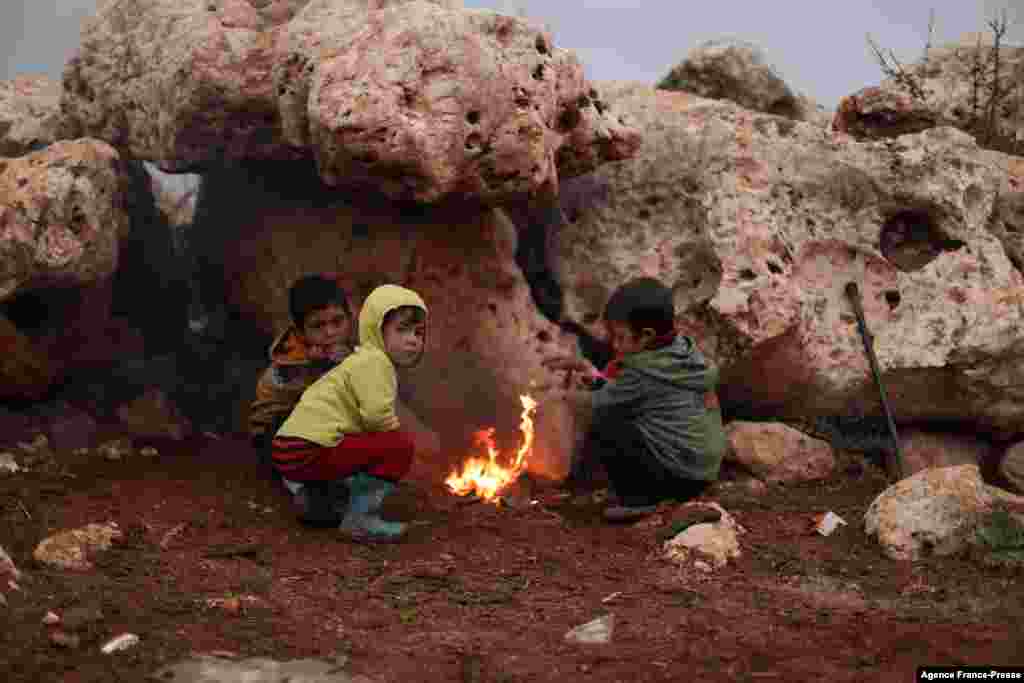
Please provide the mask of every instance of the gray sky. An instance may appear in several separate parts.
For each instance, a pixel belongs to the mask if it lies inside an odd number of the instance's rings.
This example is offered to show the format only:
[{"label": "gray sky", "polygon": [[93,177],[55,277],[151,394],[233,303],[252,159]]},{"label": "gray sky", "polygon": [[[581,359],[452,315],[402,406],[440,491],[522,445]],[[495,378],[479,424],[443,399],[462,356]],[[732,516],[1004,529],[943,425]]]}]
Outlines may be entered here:
[{"label": "gray sky", "polygon": [[[654,82],[682,59],[690,48],[710,39],[733,37],[757,44],[790,85],[832,108],[841,96],[881,80],[879,70],[866,48],[865,34],[871,32],[881,45],[894,49],[905,62],[919,58],[926,36],[929,10],[935,8],[937,43],[948,42],[967,32],[984,29],[985,21],[1001,8],[1007,8],[1015,41],[1024,41],[1024,0],[752,0],[710,0],[690,3],[679,0],[464,0],[468,7],[491,7],[513,14],[519,13],[552,29],[557,44],[577,50],[592,80],[631,79]],[[0,51],[4,57],[0,81],[24,72],[41,72],[59,78],[63,65],[78,45],[81,20],[95,10],[96,0],[0,0]]]}]

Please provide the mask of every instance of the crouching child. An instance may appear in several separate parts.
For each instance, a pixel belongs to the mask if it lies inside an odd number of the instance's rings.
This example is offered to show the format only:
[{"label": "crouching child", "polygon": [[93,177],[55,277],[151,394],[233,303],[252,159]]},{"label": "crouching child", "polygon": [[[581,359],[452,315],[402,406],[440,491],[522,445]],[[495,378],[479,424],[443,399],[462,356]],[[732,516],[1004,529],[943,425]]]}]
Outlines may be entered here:
[{"label": "crouching child", "polygon": [[397,381],[396,367],[412,367],[420,363],[425,347],[428,309],[420,296],[411,290],[393,285],[382,285],[367,296],[359,315],[359,347],[339,364],[310,386],[272,440],[273,464],[285,479],[301,482],[341,482],[348,491],[348,499],[341,512],[340,531],[355,541],[393,541],[404,536],[406,524],[383,520],[378,514],[384,500],[411,468],[417,443],[412,433],[402,428],[396,409]]},{"label": "crouching child", "polygon": [[603,373],[596,373],[587,364],[575,359],[554,359],[550,365],[580,372],[578,384],[590,390],[569,391],[565,395],[588,425],[583,457],[599,460],[607,472],[615,499],[603,513],[608,521],[636,520],[655,511],[658,503],[668,499],[683,501],[697,497],[711,482],[717,479],[726,444],[715,390],[718,376],[717,369],[696,347],[693,338],[675,332],[673,292],[652,277],[631,280],[615,291],[607,302],[604,317],[612,359]]}]

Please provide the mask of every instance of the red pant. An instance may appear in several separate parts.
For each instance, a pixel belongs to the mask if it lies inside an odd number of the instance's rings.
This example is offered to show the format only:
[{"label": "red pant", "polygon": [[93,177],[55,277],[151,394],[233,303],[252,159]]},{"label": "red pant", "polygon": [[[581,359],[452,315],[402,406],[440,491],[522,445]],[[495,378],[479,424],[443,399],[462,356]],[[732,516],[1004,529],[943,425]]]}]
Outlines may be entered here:
[{"label": "red pant", "polygon": [[408,473],[412,463],[415,449],[412,437],[408,432],[394,431],[347,434],[336,447],[324,447],[304,439],[289,437],[274,438],[272,454],[274,465],[283,476],[294,481],[335,481],[364,470],[372,476],[391,481],[398,481]]}]

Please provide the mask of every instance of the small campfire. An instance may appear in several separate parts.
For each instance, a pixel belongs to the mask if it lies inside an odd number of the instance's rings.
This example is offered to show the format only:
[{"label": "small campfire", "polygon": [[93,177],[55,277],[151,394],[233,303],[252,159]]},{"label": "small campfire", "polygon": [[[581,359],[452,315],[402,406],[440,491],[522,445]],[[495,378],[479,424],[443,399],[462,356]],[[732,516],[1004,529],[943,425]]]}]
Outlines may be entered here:
[{"label": "small campfire", "polygon": [[520,421],[521,443],[514,456],[503,456],[497,447],[494,439],[495,427],[490,427],[474,433],[474,445],[481,450],[480,454],[472,457],[463,464],[461,473],[453,472],[444,482],[452,493],[462,496],[476,496],[487,501],[495,501],[503,489],[516,481],[525,470],[532,449],[534,438],[534,423],[533,418],[538,403],[527,395],[520,395],[523,408]]}]

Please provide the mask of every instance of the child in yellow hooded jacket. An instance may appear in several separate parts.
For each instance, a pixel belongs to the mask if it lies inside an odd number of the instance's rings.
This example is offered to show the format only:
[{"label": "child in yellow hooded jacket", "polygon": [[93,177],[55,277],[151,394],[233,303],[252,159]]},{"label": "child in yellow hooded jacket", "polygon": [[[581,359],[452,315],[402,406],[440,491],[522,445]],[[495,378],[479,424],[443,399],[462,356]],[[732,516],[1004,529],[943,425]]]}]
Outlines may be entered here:
[{"label": "child in yellow hooded jacket", "polygon": [[427,306],[415,291],[394,285],[383,285],[372,291],[363,304],[359,317],[359,347],[336,367],[312,384],[304,393],[293,411],[277,432],[272,445],[273,464],[286,479],[299,482],[344,481],[350,496],[339,528],[354,540],[385,541],[402,537],[406,525],[382,520],[376,513],[397,482],[409,472],[415,451],[414,437],[401,426],[395,407],[398,387],[396,367],[413,367],[421,360],[426,344]]}]

